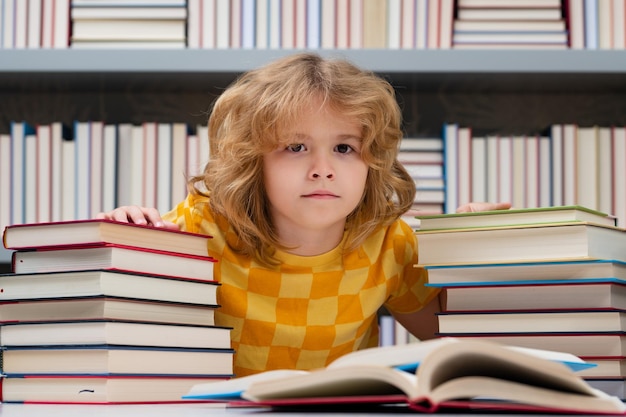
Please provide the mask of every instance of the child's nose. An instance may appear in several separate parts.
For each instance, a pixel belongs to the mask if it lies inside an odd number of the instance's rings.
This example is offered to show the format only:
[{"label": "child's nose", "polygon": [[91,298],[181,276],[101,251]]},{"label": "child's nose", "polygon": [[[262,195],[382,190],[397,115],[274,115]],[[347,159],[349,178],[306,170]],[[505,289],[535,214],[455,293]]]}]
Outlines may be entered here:
[{"label": "child's nose", "polygon": [[313,179],[325,178],[330,179],[334,179],[334,170],[328,156],[319,154],[314,157],[309,176]]}]

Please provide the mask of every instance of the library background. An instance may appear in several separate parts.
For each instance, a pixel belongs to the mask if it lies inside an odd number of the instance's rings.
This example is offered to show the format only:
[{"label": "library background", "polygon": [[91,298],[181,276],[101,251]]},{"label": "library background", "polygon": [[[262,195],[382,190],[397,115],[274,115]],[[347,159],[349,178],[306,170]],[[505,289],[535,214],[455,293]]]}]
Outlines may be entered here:
[{"label": "library background", "polygon": [[[315,51],[324,56],[345,58],[388,79],[394,87],[404,115],[405,136],[399,157],[415,179],[417,192],[414,210],[405,218],[417,228],[413,215],[452,212],[458,205],[471,201],[509,201],[517,208],[568,205],[581,205],[617,216],[619,227],[626,227],[626,0],[84,0],[0,0],[0,231],[7,225],[92,218],[98,212],[129,204],[152,206],[166,212],[186,196],[185,177],[199,172],[208,157],[207,115],[212,102],[239,74],[296,51]],[[389,316],[381,315],[383,343],[397,343],[399,330]],[[622,368],[613,372],[609,391],[626,399]],[[0,272],[11,272],[11,252],[0,247]],[[612,363],[621,366],[625,354],[611,352]]]}]

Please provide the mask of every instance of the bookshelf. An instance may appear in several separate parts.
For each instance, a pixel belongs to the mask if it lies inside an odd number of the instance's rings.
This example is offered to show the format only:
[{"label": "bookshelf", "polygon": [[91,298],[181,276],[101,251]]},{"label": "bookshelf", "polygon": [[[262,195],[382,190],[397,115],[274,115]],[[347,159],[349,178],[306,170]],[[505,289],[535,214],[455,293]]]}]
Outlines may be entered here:
[{"label": "bookshelf", "polygon": [[[396,88],[404,114],[406,135],[440,135],[443,122],[453,122],[472,126],[476,132],[544,132],[552,123],[577,123],[581,125],[626,125],[626,52],[618,50],[440,50],[360,49],[356,50],[315,50],[322,55],[346,58],[389,79]],[[33,50],[6,49],[0,52],[0,133],[8,133],[10,120],[25,120],[32,124],[60,121],[70,124],[76,120],[104,120],[109,123],[154,121],[185,122],[194,125],[206,122],[206,111],[215,97],[241,73],[282,56],[303,50],[216,49],[146,50],[75,50],[71,49]],[[8,264],[10,252],[0,249],[0,264]]]}]

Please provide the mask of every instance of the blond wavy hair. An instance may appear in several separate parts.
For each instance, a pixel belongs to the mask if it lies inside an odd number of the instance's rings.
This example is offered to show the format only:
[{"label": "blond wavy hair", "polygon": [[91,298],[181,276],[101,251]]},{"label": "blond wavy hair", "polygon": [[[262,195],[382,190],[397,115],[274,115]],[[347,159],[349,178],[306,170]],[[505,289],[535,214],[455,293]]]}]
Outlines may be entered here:
[{"label": "blond wavy hair", "polygon": [[268,198],[264,187],[263,155],[285,144],[281,138],[288,128],[296,124],[301,113],[314,97],[321,97],[324,102],[343,115],[356,121],[362,128],[362,158],[369,167],[365,189],[360,203],[347,218],[345,249],[354,250],[376,229],[395,220],[412,206],[415,194],[414,181],[397,159],[398,147],[403,135],[401,128],[401,111],[398,105],[393,87],[383,79],[342,59],[325,59],[313,53],[302,53],[279,59],[263,67],[245,73],[226,89],[214,103],[208,122],[210,146],[210,158],[202,174],[189,179],[190,192],[209,196],[214,215],[225,217],[238,239],[228,242],[235,250],[272,263],[275,248],[287,249],[279,242],[270,214]]}]

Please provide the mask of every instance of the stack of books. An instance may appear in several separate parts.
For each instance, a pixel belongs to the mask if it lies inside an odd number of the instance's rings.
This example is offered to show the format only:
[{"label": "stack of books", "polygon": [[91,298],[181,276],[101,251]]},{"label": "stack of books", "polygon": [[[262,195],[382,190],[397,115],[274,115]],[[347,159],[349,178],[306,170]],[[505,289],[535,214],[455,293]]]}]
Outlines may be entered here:
[{"label": "stack of books", "polygon": [[192,385],[232,378],[231,328],[215,326],[214,315],[217,304],[218,283],[213,279],[214,258],[207,255],[208,236],[104,220],[83,220],[65,222],[13,225],[6,228],[3,235],[4,246],[12,251],[13,273],[0,275],[0,336],[3,353],[3,370],[2,398],[4,402],[113,403],[179,402]]},{"label": "stack of books", "polygon": [[517,346],[564,351],[581,357],[598,365],[579,373],[593,386],[622,399],[626,398],[625,384],[626,378],[626,297],[626,230],[616,227],[616,218],[579,206],[558,207],[430,216],[423,216],[417,233],[420,265],[428,270],[429,284],[446,290],[447,300],[446,309],[438,316],[440,336],[477,337]]},{"label": "stack of books", "polygon": [[443,139],[439,137],[406,137],[401,141],[398,156],[398,160],[404,167],[414,180],[416,187],[415,201],[410,211],[402,218],[413,227],[417,227],[416,215],[430,215],[443,213],[445,196]]},{"label": "stack of books", "polygon": [[71,48],[170,48],[181,49],[186,47],[186,37],[187,13],[186,0],[170,0],[158,2],[145,2],[110,0],[71,0]]},{"label": "stack of books", "polygon": [[453,24],[452,44],[455,49],[516,48],[536,48],[564,49],[568,48],[568,34],[560,0],[459,0],[457,6],[457,17]]}]

